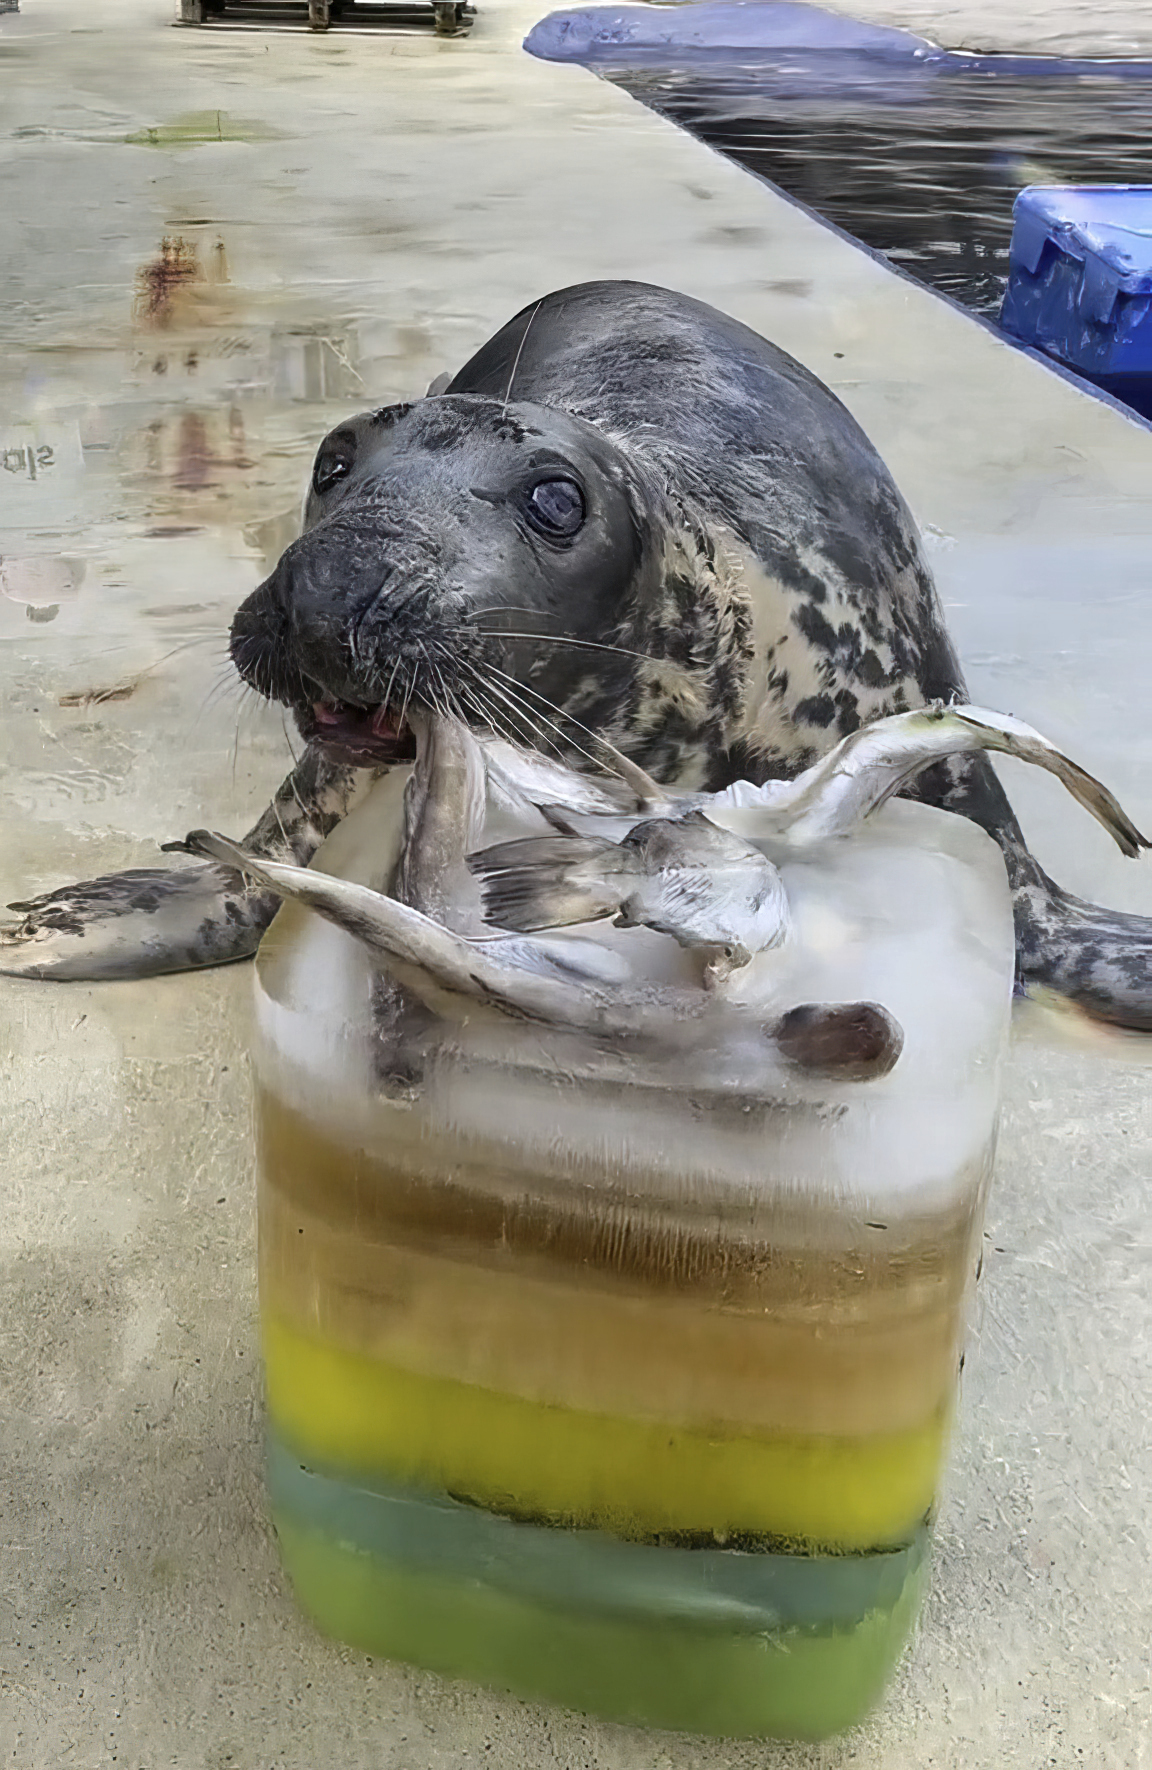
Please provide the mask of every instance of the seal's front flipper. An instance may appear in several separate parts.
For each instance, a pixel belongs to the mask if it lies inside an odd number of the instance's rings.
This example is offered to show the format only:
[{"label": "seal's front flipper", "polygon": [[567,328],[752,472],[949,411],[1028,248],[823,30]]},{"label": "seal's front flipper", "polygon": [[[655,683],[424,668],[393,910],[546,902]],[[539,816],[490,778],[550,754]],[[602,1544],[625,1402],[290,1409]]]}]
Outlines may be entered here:
[{"label": "seal's front flipper", "polygon": [[201,865],[177,870],[137,869],[70,886],[7,907],[22,913],[22,922],[0,930],[0,974],[58,981],[102,981],[142,977],[218,965],[252,956],[279,903],[274,893],[246,889],[238,873]]},{"label": "seal's front flipper", "polygon": [[[219,965],[252,957],[280,902],[274,891],[250,888],[232,869],[201,864],[177,870],[137,869],[72,885],[8,907],[22,914],[21,922],[0,930],[0,974],[56,981],[99,981],[143,977]],[[247,851],[306,864],[370,779],[373,771],[330,761],[316,746],[310,746],[243,843]]]}]

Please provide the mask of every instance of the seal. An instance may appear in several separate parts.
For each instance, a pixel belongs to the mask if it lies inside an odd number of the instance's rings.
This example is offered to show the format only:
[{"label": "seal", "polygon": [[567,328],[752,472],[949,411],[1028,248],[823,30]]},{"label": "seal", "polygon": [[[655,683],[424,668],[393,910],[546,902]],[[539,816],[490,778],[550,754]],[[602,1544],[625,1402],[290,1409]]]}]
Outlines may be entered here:
[{"label": "seal", "polygon": [[[278,798],[299,808],[288,840],[270,812],[241,844],[249,854],[300,862],[374,772],[414,756],[408,708],[445,710],[571,760],[606,740],[662,784],[704,791],[798,774],[859,726],[931,703],[968,699],[913,519],[878,454],[845,408],[814,375],[746,327],[691,298],[635,282],[591,282],[533,302],[498,332],[441,391],[349,419],[319,445],[300,535],[234,617],[231,656],[246,683],[291,709],[309,750]],[[145,910],[128,874],[36,899],[4,940],[0,968],[40,977],[139,975],[250,955],[275,906],[274,894],[246,891],[237,874],[207,868],[149,877]],[[1001,844],[1014,894],[1020,981],[1062,993],[1105,1021],[1152,1031],[1152,922],[1079,902],[1049,880],[1033,857],[985,755],[952,756],[918,777],[916,796],[979,822]],[[164,906],[183,892],[181,940],[168,939]],[[186,938],[193,897],[200,913],[197,935]]]}]

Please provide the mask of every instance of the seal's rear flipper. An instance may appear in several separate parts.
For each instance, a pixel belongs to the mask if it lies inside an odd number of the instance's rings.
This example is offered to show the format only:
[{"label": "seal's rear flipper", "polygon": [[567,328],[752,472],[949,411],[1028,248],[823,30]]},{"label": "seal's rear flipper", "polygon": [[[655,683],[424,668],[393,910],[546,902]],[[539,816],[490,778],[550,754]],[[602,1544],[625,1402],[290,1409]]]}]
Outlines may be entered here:
[{"label": "seal's rear flipper", "polygon": [[1041,988],[1070,999],[1090,1015],[1112,1025],[1152,1033],[1152,919],[1114,911],[1079,900],[1051,881],[1033,857],[987,756],[954,756],[924,772],[916,782],[915,797],[974,820],[992,835],[1003,851],[1012,892],[1017,945],[1017,976],[1025,989]]},{"label": "seal's rear flipper", "polygon": [[1013,890],[1018,974],[1025,989],[1040,987],[1066,997],[1094,1019],[1128,1030],[1152,1033],[1152,920],[1087,903],[1064,891],[1036,868],[1037,876]]}]

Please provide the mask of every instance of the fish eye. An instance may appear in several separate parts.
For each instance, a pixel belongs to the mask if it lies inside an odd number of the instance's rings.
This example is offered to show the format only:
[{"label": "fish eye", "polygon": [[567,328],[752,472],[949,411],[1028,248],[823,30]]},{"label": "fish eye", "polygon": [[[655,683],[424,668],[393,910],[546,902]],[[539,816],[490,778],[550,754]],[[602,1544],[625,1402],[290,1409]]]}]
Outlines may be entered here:
[{"label": "fish eye", "polygon": [[528,492],[525,510],[530,525],[546,539],[562,542],[572,540],[583,525],[586,513],[585,498],[580,486],[571,478],[557,477],[538,481]]},{"label": "fish eye", "polygon": [[347,454],[321,454],[315,465],[312,480],[312,486],[315,493],[321,495],[331,488],[336,483],[350,474],[352,467],[352,460]]}]

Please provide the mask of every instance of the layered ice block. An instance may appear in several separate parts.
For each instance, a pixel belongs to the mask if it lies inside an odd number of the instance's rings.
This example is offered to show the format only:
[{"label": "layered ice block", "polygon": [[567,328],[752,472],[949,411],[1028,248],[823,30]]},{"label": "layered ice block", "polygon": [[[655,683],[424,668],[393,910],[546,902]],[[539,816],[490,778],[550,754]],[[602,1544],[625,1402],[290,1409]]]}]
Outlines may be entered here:
[{"label": "layered ice block", "polygon": [[[257,983],[260,1283],[273,1518],[299,1599],[326,1632],[362,1648],[617,1718],[713,1733],[819,1737],[854,1722],[877,1698],[917,1615],[992,1157],[1013,967],[1012,915],[1000,852],[970,823],[911,803],[892,802],[851,835],[795,854],[763,837],[787,887],[794,935],[784,950],[757,955],[734,990],[770,987],[776,1003],[877,1001],[903,1028],[904,1047],[891,1073],[864,1083],[820,1078],[771,1055],[753,1074],[704,1052],[593,1051],[572,1033],[478,1016],[450,1022],[389,994],[362,946],[304,910],[286,904],[260,951]],[[380,884],[399,785],[389,777],[330,839],[316,864],[341,876]],[[647,950],[654,968],[685,962],[674,944],[646,930],[597,930],[606,952]],[[731,812],[731,825],[758,842],[756,811]]]}]

